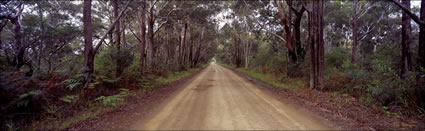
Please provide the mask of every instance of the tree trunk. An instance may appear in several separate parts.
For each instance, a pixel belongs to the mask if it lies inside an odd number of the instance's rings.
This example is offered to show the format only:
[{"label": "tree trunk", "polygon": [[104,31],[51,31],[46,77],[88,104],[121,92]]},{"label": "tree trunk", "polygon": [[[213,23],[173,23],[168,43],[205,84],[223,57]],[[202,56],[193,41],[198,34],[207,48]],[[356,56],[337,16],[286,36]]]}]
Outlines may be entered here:
[{"label": "tree trunk", "polygon": [[142,7],[140,14],[140,22],[139,20],[140,25],[140,29],[141,35],[140,40],[141,38],[140,45],[140,73],[143,77],[144,67],[143,69],[145,62],[145,56],[146,40],[146,27],[145,23],[146,19],[146,13],[145,8],[146,10],[146,5],[144,1]]},{"label": "tree trunk", "polygon": [[309,29],[310,49],[311,61],[310,66],[311,64],[310,81],[310,88],[314,89],[316,88],[320,88],[322,85],[323,78],[324,72],[324,55],[323,24],[323,8],[324,4],[323,1],[313,1],[312,4],[312,12],[309,13]]},{"label": "tree trunk", "polygon": [[[114,29],[115,27],[115,45],[117,49],[116,56],[116,77],[118,77],[120,76],[122,72],[121,65],[121,59],[119,58],[121,42],[120,35],[121,37],[120,28],[120,21],[118,21],[115,26]],[[114,19],[117,19],[119,14],[119,11],[118,0],[115,0],[113,1]]]},{"label": "tree trunk", "polygon": [[294,21],[294,25],[293,35],[295,39],[295,46],[294,46],[297,53],[297,60],[298,64],[300,60],[304,60],[305,52],[305,51],[302,46],[301,41],[301,29],[300,31],[301,26],[301,22],[303,14],[305,10],[305,8],[303,7],[300,9],[301,10],[294,13],[296,17]]},{"label": "tree trunk", "polygon": [[[24,59],[25,51],[26,47],[23,44],[23,36],[21,27],[21,23],[20,16],[21,18],[21,13],[17,13],[17,17],[16,15],[13,19],[10,19],[11,23],[13,24],[14,40],[15,46],[16,44],[17,49],[15,53],[16,55],[13,61],[14,66],[18,69],[22,67],[24,64]],[[22,4],[21,6],[23,6]]]},{"label": "tree trunk", "polygon": [[153,30],[154,24],[154,18],[153,9],[154,4],[153,2],[155,1],[151,1],[150,4],[149,16],[148,25],[148,67],[151,68],[153,67],[154,61],[154,47],[153,49],[154,42],[153,44],[154,38]]},{"label": "tree trunk", "polygon": [[351,21],[353,33],[353,39],[352,50],[352,54],[351,59],[352,63],[356,63],[355,62],[357,58],[358,46],[358,7],[357,9],[358,4],[358,0],[354,0],[354,4],[353,5],[354,11],[353,20]]},{"label": "tree trunk", "polygon": [[[425,26],[424,24],[420,24],[419,42],[418,53],[418,66],[425,68]],[[420,19],[421,21],[425,21],[425,0],[422,0],[421,4],[420,15]]]},{"label": "tree trunk", "polygon": [[202,46],[203,39],[204,33],[205,28],[202,28],[201,35],[199,40],[198,47],[196,51],[196,54],[194,59],[193,66],[196,67],[200,60],[200,58]]},{"label": "tree trunk", "polygon": [[85,0],[83,3],[84,8],[83,9],[83,23],[84,43],[84,68],[82,73],[86,74],[85,75],[85,83],[84,87],[87,88],[91,80],[91,76],[94,70],[94,54],[92,40],[93,32],[91,20],[91,0]]},{"label": "tree trunk", "polygon": [[126,25],[124,20],[123,18],[122,24],[123,22],[122,27],[122,32],[121,30],[122,34],[122,43],[120,49],[121,47],[125,48],[127,45],[126,46],[127,43],[126,38],[126,34],[125,29],[126,31]]},{"label": "tree trunk", "polygon": [[40,72],[41,70],[41,57],[43,50],[43,42],[44,36],[43,38],[44,32],[44,26],[43,15],[43,11],[41,5],[41,3],[38,4],[40,4],[39,6],[39,10],[38,14],[39,12],[40,22],[40,34],[41,34],[39,43],[38,48],[39,48],[38,52],[37,63],[37,72]]},{"label": "tree trunk", "polygon": [[[410,19],[411,19],[406,12],[402,12],[402,39],[401,43],[402,51],[401,49],[402,54],[401,63],[401,77],[405,78],[407,73],[408,74],[410,70],[411,72],[411,52],[410,48],[411,38],[411,26]],[[402,5],[409,9],[410,9],[410,0],[402,0]]]}]

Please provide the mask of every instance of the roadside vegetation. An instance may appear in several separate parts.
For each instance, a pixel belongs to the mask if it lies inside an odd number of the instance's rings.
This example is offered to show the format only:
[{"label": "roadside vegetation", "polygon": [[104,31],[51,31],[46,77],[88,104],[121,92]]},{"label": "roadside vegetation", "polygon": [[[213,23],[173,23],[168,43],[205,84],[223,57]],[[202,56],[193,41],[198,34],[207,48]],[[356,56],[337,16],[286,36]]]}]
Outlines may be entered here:
[{"label": "roadside vegetation", "polygon": [[[200,69],[213,58],[219,63],[226,64],[241,72],[280,88],[293,89],[298,93],[328,93],[334,96],[342,96],[360,102],[359,106],[376,109],[394,119],[409,118],[424,120],[425,116],[425,1],[397,0],[375,1],[353,0],[348,1],[330,0],[286,0],[256,1],[250,0],[228,1],[171,1],[167,0],[121,1],[117,0],[103,1],[94,0],[74,1],[30,1],[0,1],[0,130],[33,129],[65,129],[70,126],[121,106],[130,98],[151,92],[157,88],[182,78]],[[350,107],[355,105],[340,103],[340,106]],[[419,122],[414,125],[420,127],[425,124]]]},{"label": "roadside vegetation", "polygon": [[[423,14],[424,5],[410,5],[411,0],[393,1],[324,1],[308,2],[302,1],[236,2],[228,7],[232,10],[231,14],[235,16],[234,21],[223,26],[219,43],[216,59],[220,64],[279,88],[285,88],[298,93],[311,93],[311,90],[319,91],[334,96],[347,97],[360,103],[358,106],[376,109],[388,116],[404,116],[421,120],[425,118],[425,67],[423,63],[424,53],[424,41],[422,25],[413,19],[414,14]],[[323,25],[317,24],[309,18],[318,16],[317,22],[323,22]],[[317,37],[313,29],[321,29],[322,34]],[[418,123],[418,127],[425,127],[423,123]],[[322,14],[323,9],[327,10],[326,14]],[[317,3],[318,7],[310,6]],[[269,9],[276,8],[276,12]],[[400,8],[410,6],[406,9]],[[409,14],[410,10],[413,14]]]},{"label": "roadside vegetation", "polygon": [[215,53],[216,45],[213,41],[217,32],[214,20],[210,18],[221,10],[214,5],[218,3],[200,2],[154,1],[121,1],[117,0],[105,1],[22,1],[0,1],[0,126],[0,130],[13,130],[26,129],[45,130],[66,129],[84,120],[93,118],[100,114],[114,110],[123,105],[130,99],[153,91],[157,88],[183,78],[197,71],[205,65]]}]

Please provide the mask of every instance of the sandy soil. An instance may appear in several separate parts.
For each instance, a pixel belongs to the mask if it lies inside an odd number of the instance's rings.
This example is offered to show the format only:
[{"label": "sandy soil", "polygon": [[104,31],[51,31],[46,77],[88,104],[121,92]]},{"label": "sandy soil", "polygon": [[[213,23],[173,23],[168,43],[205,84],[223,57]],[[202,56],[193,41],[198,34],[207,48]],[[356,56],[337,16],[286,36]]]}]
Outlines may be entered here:
[{"label": "sandy soil", "polygon": [[181,90],[160,105],[155,113],[139,120],[129,127],[129,129],[142,129],[155,130],[159,129],[206,130],[234,130],[255,129],[259,130],[282,129],[288,129],[295,130],[300,129],[304,130],[315,129],[327,130],[337,128],[332,123],[325,119],[321,118],[317,115],[304,109],[299,106],[278,100],[272,95],[260,87],[253,84],[247,80],[239,76],[232,71],[214,63],[204,70]]}]

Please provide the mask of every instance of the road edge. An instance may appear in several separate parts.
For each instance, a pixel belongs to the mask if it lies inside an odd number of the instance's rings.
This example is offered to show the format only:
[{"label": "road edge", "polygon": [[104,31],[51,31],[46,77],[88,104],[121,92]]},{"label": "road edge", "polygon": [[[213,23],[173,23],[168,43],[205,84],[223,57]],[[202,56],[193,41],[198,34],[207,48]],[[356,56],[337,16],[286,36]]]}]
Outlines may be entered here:
[{"label": "road edge", "polygon": [[337,117],[333,114],[328,111],[320,110],[314,110],[316,104],[315,103],[305,99],[301,97],[295,92],[285,88],[279,88],[260,80],[238,71],[235,69],[220,65],[221,66],[225,68],[230,70],[239,76],[250,82],[265,91],[266,91],[276,97],[279,101],[299,106],[303,108],[304,108],[304,110],[309,112],[325,120],[332,122],[334,124],[330,124],[327,126],[333,127],[339,130],[342,129],[357,130],[362,129],[357,126],[351,126],[344,123],[356,123],[352,120],[348,121],[346,120],[342,121]]},{"label": "road edge", "polygon": [[[117,108],[111,110],[103,112],[97,115],[93,118],[81,121],[67,129],[70,130],[97,130],[101,129],[112,130],[127,129],[123,127],[129,126],[150,114],[158,107],[165,101],[173,96],[178,92],[184,88],[187,83],[189,83],[195,79],[200,73],[206,69],[210,65],[207,65],[202,67],[197,71],[194,72],[189,75],[177,80],[164,85],[160,86],[153,91],[149,93],[143,95],[139,95],[128,99],[126,103]],[[118,121],[120,123],[110,122],[113,121],[117,121],[117,119],[120,119],[124,121]],[[138,119],[129,119],[128,116],[133,117],[133,118],[137,116]],[[149,108],[153,106],[155,108]]]}]

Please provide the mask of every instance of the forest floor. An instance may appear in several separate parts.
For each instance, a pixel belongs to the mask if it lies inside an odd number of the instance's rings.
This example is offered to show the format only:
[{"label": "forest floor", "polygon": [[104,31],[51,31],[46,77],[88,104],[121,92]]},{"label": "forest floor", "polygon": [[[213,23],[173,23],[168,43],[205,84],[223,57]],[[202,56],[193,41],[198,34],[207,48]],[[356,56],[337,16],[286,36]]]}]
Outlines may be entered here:
[{"label": "forest floor", "polygon": [[365,129],[369,130],[384,129],[419,129],[423,128],[419,120],[402,116],[396,117],[390,117],[376,109],[364,107],[359,105],[356,100],[346,97],[340,97],[324,92],[300,89],[294,90],[282,88],[275,88],[259,80],[254,79],[233,69],[229,69],[212,63],[210,66],[181,80],[172,83],[149,94],[134,99],[124,106],[116,110],[104,114],[92,119],[84,121],[70,129],[214,129],[218,130],[223,129]]}]

